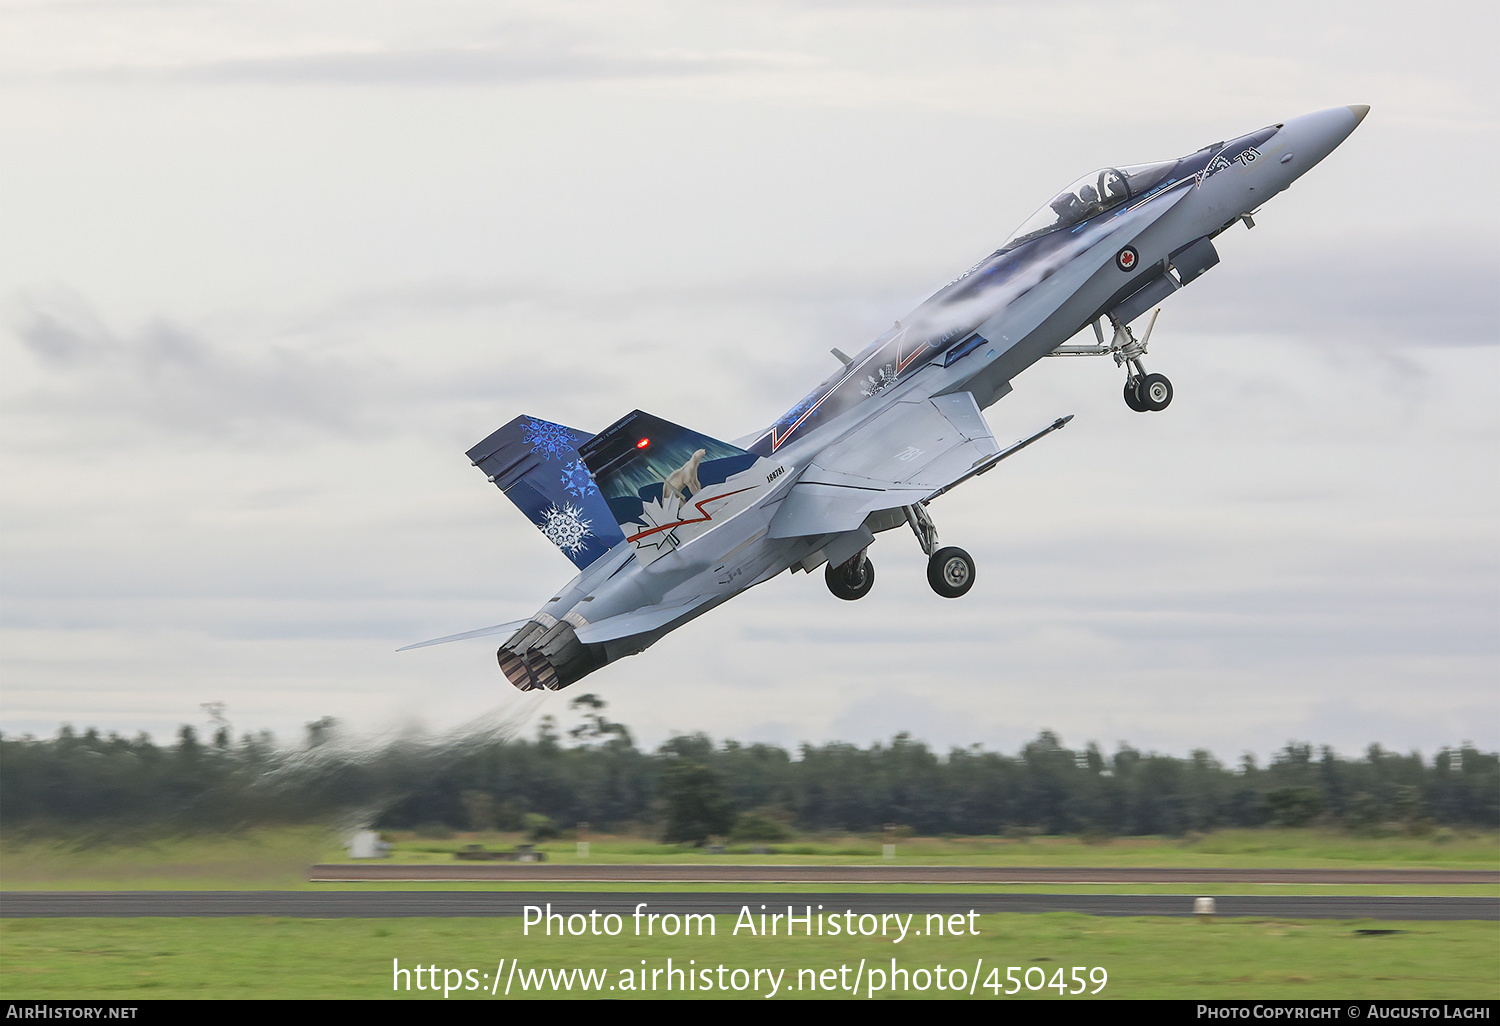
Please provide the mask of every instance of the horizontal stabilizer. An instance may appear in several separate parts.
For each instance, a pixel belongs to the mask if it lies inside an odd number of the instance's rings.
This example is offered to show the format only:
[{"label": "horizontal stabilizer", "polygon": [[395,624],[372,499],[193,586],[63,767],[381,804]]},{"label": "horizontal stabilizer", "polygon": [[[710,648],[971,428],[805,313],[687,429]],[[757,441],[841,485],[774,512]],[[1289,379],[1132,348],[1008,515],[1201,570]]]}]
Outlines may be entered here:
[{"label": "horizontal stabilizer", "polygon": [[402,647],[398,652],[422,648],[462,640],[505,634],[512,634],[528,622],[523,620],[483,628],[463,633],[422,642]]},{"label": "horizontal stabilizer", "polygon": [[469,458],[580,570],[587,567],[625,539],[577,448],[592,438],[588,433],[523,415],[500,428],[468,451]]}]

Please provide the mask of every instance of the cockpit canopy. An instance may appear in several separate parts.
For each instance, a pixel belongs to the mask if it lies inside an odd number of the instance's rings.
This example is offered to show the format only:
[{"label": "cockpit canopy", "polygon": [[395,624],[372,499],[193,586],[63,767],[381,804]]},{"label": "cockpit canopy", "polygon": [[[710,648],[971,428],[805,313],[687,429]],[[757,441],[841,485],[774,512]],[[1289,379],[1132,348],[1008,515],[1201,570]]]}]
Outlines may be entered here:
[{"label": "cockpit canopy", "polygon": [[1178,164],[1177,160],[1100,169],[1081,178],[1061,192],[1022,224],[1002,246],[1002,251],[1029,240],[1079,223],[1150,191]]}]

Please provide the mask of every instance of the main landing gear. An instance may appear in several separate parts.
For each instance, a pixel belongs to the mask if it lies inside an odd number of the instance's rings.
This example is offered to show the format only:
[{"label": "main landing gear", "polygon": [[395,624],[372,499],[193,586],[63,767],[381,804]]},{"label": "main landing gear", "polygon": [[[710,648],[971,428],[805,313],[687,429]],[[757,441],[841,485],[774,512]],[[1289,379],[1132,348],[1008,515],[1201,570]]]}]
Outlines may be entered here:
[{"label": "main landing gear", "polygon": [[839,599],[850,601],[858,600],[868,594],[873,587],[875,576],[873,564],[868,558],[864,549],[838,567],[829,563],[825,570],[825,581],[831,593]]},{"label": "main landing gear", "polygon": [[[965,550],[955,547],[938,548],[937,528],[923,504],[916,504],[901,508],[924,553],[928,556],[927,579],[934,592],[943,598],[958,598],[968,593],[974,584],[976,573],[974,561]],[[828,563],[825,568],[825,582],[830,592],[840,600],[853,601],[865,597],[873,588],[876,573],[865,549],[841,564]]]},{"label": "main landing gear", "polygon": [[929,557],[927,579],[934,592],[943,598],[958,598],[967,593],[973,585],[976,573],[973,559],[965,550],[955,547],[938,548],[938,536],[935,524],[922,503],[904,507],[906,518],[924,553]]},{"label": "main landing gear", "polygon": [[947,598],[958,598],[967,593],[974,583],[975,567],[972,558],[965,550],[955,547],[946,547],[930,555],[927,575],[929,584],[937,595]]}]

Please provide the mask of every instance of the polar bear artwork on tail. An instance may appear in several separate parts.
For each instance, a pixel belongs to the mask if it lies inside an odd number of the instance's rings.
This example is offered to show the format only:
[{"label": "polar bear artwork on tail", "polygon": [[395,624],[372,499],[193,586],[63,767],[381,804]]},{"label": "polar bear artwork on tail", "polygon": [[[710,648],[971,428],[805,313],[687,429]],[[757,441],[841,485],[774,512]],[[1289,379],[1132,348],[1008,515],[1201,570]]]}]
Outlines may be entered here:
[{"label": "polar bear artwork on tail", "polygon": [[689,460],[664,478],[662,494],[662,506],[666,509],[670,498],[675,495],[679,500],[679,508],[694,494],[701,490],[702,486],[698,477],[698,469],[707,453],[705,449],[697,449]]}]

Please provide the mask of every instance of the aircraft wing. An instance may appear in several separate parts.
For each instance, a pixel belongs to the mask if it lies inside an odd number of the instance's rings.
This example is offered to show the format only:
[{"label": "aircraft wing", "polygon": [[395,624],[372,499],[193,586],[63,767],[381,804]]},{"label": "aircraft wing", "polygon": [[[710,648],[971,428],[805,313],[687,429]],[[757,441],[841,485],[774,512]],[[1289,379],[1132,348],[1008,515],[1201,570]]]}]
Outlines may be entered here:
[{"label": "aircraft wing", "polygon": [[959,481],[1001,451],[972,394],[964,391],[922,400],[898,402],[847,437],[820,452],[795,483],[770,523],[768,537],[783,538],[836,533],[858,529],[870,512],[919,503]]}]

